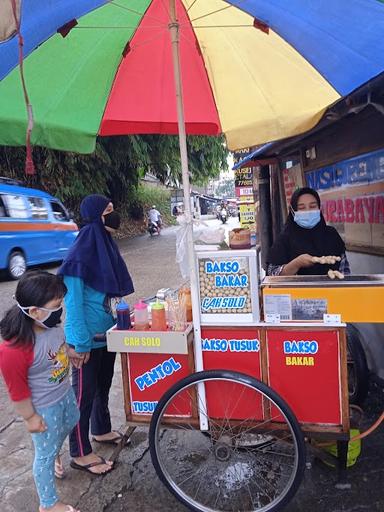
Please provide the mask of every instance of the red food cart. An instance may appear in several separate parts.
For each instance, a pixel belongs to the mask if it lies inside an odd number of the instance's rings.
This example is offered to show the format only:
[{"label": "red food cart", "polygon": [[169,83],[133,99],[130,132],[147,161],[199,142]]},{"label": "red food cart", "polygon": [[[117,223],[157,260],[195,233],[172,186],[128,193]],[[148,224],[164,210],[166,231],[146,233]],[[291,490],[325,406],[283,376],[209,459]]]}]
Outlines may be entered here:
[{"label": "red food cart", "polygon": [[[149,443],[153,463],[160,478],[172,493],[192,511],[278,511],[290,501],[301,482],[306,460],[305,440],[318,439],[337,441],[340,468],[345,468],[350,431],[349,416],[346,339],[342,311],[338,314],[324,310],[324,292],[320,290],[318,299],[305,299],[300,303],[302,320],[293,319],[290,289],[272,294],[264,290],[268,300],[264,300],[259,278],[256,251],[252,250],[196,252],[195,262],[198,279],[198,319],[194,307],[194,322],[180,332],[126,331],[110,330],[107,336],[109,350],[121,353],[126,418],[130,426],[149,424]],[[381,281],[377,286],[384,292]]]}]

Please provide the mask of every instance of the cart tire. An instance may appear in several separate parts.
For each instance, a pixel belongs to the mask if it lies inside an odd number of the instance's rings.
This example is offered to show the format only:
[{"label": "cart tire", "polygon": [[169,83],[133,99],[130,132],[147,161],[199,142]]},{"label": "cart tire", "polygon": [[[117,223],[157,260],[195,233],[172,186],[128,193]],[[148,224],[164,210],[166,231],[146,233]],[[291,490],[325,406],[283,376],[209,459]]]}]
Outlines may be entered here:
[{"label": "cart tire", "polygon": [[[251,376],[226,370],[210,370],[196,373],[178,381],[160,398],[151,420],[149,434],[149,445],[152,462],[159,478],[171,493],[190,510],[198,512],[215,512],[233,510],[233,505],[225,502],[232,499],[238,512],[276,512],[283,509],[293,498],[302,480],[305,467],[305,443],[298,421],[285,401],[269,387]],[[232,385],[234,390],[241,386],[250,394],[255,393],[255,398],[261,398],[265,408],[268,399],[275,410],[272,421],[261,419],[257,427],[252,427],[256,423],[249,423],[251,416],[232,426],[225,419],[221,420],[207,412],[206,420],[215,427],[209,428],[211,439],[194,424],[188,425],[182,420],[179,425],[175,419],[170,423],[170,408],[182,398],[194,396],[195,386],[203,384],[206,389],[218,389]],[[220,432],[220,440],[224,437],[226,425],[233,437],[246,435],[272,438],[275,433],[274,442],[261,443],[255,447],[231,449],[234,445],[232,439],[226,446],[218,441],[213,442],[213,431]],[[227,479],[228,471],[233,471],[229,475],[235,482],[236,490],[227,488],[228,481],[223,479],[223,474]],[[207,495],[199,499],[201,483]],[[230,404],[230,400],[226,401],[228,395],[224,392],[220,400]],[[194,486],[195,473],[199,482],[196,494]],[[264,433],[254,434],[250,433],[253,428],[259,429]],[[247,408],[252,401],[248,401],[249,395],[243,397]],[[179,473],[175,479],[171,473],[182,471],[181,482]],[[265,483],[269,485],[268,492],[261,490]],[[223,486],[226,490],[223,496],[218,497]],[[201,464],[201,475],[194,467]],[[266,430],[268,425],[273,425],[273,430]],[[211,481],[213,490],[207,490]],[[230,397],[240,397],[233,392]],[[190,470],[192,476],[184,477]],[[233,398],[237,405],[240,398]],[[213,471],[209,464],[216,464]],[[229,418],[235,409],[230,409]],[[219,430],[217,425],[222,420]],[[222,460],[228,462],[226,467]],[[217,494],[213,505],[213,497]],[[197,452],[201,446],[201,453]],[[168,470],[167,460],[170,464]],[[272,483],[277,485],[274,489]]]},{"label": "cart tire", "polygon": [[350,403],[359,405],[363,403],[367,396],[369,388],[369,371],[364,349],[361,340],[361,336],[357,328],[351,324],[347,324],[347,356],[348,378],[349,399]]}]

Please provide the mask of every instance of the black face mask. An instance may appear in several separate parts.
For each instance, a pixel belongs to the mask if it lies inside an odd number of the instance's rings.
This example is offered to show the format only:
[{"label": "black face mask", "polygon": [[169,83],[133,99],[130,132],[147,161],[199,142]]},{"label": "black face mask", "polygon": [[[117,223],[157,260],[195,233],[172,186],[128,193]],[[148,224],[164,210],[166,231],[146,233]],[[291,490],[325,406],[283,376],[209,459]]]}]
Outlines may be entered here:
[{"label": "black face mask", "polygon": [[63,307],[59,309],[50,313],[50,314],[41,324],[48,328],[52,328],[54,327],[61,322],[61,316],[63,311]]},{"label": "black face mask", "polygon": [[24,314],[29,317],[37,323],[46,328],[52,328],[61,322],[61,316],[64,309],[61,307],[57,309],[53,310],[46,308],[40,307],[39,309],[49,312],[47,318],[43,321],[38,320],[29,314],[29,307],[21,306],[17,301],[17,306],[21,309]]},{"label": "black face mask", "polygon": [[115,211],[113,211],[103,216],[105,217],[104,218],[104,225],[107,227],[117,230],[119,229],[121,220],[120,217],[119,213]]}]

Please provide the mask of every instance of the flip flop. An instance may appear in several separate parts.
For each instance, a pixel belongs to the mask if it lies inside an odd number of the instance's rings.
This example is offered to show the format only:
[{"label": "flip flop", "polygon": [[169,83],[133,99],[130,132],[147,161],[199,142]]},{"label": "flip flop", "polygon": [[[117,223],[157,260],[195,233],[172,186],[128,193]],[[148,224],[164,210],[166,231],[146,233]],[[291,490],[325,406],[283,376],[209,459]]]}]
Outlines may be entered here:
[{"label": "flip flop", "polygon": [[108,470],[101,473],[97,473],[93,472],[90,468],[102,465],[109,465],[103,457],[99,456],[100,461],[95,461],[95,462],[84,465],[78,464],[73,460],[70,461],[70,464],[71,468],[82,471],[84,471],[97,476],[104,475],[110,472],[114,467],[112,464],[110,467],[111,469]]},{"label": "flip flop", "polygon": [[[117,432],[117,434],[114,438],[103,440],[97,440],[94,436],[92,439],[94,442],[102,444],[114,445],[115,446],[119,444],[122,440],[124,436],[123,435],[121,432]],[[125,443],[125,447],[126,446],[131,443],[130,439],[127,439]]]}]

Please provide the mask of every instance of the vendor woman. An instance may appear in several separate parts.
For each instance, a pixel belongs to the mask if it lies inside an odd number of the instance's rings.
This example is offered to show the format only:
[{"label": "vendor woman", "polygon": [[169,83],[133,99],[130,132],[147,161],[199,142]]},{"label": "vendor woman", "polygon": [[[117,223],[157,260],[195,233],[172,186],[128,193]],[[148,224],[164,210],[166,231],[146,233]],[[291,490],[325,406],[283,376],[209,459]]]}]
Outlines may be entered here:
[{"label": "vendor woman", "polygon": [[[345,274],[350,274],[350,269],[346,254],[345,244],[335,228],[327,225],[320,210],[320,198],[317,192],[310,188],[305,187],[297,190],[293,193],[289,209],[289,214],[284,228],[271,248],[267,260],[267,274],[272,276],[305,275],[327,275],[329,270],[335,270]],[[313,262],[313,256],[319,257],[324,256],[336,256],[341,259],[332,265]]]}]

